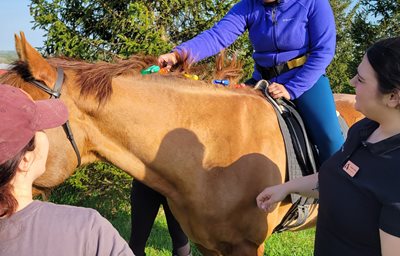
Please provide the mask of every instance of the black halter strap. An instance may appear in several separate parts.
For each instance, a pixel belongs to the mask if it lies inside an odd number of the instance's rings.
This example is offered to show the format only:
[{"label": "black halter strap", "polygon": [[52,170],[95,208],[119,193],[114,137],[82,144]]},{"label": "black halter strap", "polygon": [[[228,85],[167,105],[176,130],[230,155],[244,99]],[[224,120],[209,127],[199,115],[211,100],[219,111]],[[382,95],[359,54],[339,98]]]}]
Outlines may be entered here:
[{"label": "black halter strap", "polygon": [[[49,98],[53,98],[57,99],[60,98],[61,94],[61,90],[64,79],[64,73],[62,68],[58,66],[57,71],[57,79],[53,89],[50,88],[41,82],[37,80],[33,80],[29,81],[29,82],[50,95],[51,97]],[[81,158],[79,150],[74,139],[74,137],[71,129],[69,124],[69,120],[66,120],[68,121],[64,124],[62,126],[66,135],[70,142],[76,154],[78,162],[77,166],[78,168],[81,164]]]}]

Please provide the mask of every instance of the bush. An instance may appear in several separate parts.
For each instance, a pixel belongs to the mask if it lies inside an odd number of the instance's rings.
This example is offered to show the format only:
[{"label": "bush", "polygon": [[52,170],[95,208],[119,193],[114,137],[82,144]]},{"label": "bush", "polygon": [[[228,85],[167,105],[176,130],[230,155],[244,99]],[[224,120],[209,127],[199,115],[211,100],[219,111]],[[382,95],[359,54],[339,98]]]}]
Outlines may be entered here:
[{"label": "bush", "polygon": [[56,203],[88,207],[96,209],[105,217],[110,220],[122,214],[125,215],[130,215],[130,193],[132,177],[122,171],[114,166],[103,162],[98,162],[80,168],[69,178],[61,185],[52,191],[49,200]]}]

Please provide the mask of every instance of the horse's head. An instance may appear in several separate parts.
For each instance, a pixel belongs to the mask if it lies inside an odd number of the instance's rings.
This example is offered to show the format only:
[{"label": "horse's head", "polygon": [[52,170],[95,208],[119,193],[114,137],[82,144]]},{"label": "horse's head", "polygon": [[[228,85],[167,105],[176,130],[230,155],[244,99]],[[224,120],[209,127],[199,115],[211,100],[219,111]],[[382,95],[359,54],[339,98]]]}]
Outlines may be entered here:
[{"label": "horse's head", "polygon": [[[52,93],[56,96],[60,91],[60,98],[67,106],[69,110],[69,118],[74,120],[71,125],[75,142],[82,148],[85,138],[85,131],[81,121],[78,120],[80,111],[73,100],[77,97],[72,95],[71,85],[67,83],[74,78],[69,75],[64,77],[64,72],[56,66],[51,64],[38,53],[27,41],[23,33],[19,36],[15,35],[16,50],[19,58],[8,72],[0,77],[0,82],[24,89],[33,99],[37,100],[50,98]],[[61,183],[71,174],[78,163],[78,159],[66,135],[61,127],[52,129],[46,131],[50,142],[50,148],[47,166],[47,170],[34,184],[40,188],[46,188],[53,187]]]}]

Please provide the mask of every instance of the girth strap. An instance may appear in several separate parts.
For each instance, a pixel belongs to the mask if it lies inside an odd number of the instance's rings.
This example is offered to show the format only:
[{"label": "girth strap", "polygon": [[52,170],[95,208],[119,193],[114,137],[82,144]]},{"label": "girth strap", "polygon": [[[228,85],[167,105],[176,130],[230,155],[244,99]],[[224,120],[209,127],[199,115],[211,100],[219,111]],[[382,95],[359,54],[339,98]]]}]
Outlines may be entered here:
[{"label": "girth strap", "polygon": [[[305,128],[300,116],[292,105],[292,103],[284,100],[275,100],[268,94],[267,89],[269,82],[261,79],[254,88],[259,90],[260,88],[268,101],[272,104],[276,113],[281,130],[284,139],[287,158],[287,169],[289,180],[314,173],[318,170],[314,159],[314,153],[307,137]],[[280,232],[286,230],[295,228],[303,224],[314,209],[317,202],[317,200],[310,198],[306,198],[296,194],[291,194],[292,206],[286,214],[279,225],[275,227],[274,232]],[[301,129],[301,132],[296,132]]]}]

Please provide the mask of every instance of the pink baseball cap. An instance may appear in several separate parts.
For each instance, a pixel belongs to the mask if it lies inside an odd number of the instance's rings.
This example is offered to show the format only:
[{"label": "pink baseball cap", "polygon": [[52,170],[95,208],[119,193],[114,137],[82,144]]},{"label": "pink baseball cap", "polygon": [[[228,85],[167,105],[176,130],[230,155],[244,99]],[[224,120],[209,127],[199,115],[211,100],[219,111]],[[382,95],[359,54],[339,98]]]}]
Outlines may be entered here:
[{"label": "pink baseball cap", "polygon": [[25,147],[34,136],[37,131],[53,128],[64,124],[68,118],[68,111],[65,105],[59,99],[53,99],[33,101],[31,97],[25,92],[20,89],[4,84],[0,84],[0,164],[2,164],[16,155]]}]

